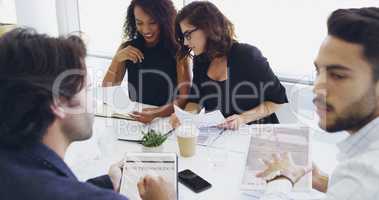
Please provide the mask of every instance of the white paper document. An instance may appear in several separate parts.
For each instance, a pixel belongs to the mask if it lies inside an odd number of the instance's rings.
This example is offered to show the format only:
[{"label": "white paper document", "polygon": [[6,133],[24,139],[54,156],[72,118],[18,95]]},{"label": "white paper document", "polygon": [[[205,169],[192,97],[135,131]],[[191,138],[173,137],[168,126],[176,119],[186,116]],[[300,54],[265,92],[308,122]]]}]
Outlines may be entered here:
[{"label": "white paper document", "polygon": [[172,195],[172,199],[177,199],[178,194],[177,185],[177,175],[178,171],[177,164],[177,155],[173,153],[127,153],[124,160],[123,172],[122,177],[121,184],[120,193],[125,195],[131,200],[141,200],[140,196],[138,192],[137,184],[141,179],[147,175],[155,177],[161,176],[167,182],[173,187],[174,191]]},{"label": "white paper document", "polygon": [[211,145],[214,142],[222,135],[225,130],[220,128],[214,127],[205,127],[199,129],[199,134],[197,140],[197,144],[205,146]]},{"label": "white paper document", "polygon": [[[295,164],[307,167],[312,166],[310,155],[310,139],[309,128],[295,125],[268,125],[257,125],[257,128],[253,132],[250,143],[242,184],[242,190],[264,190],[266,186],[266,182],[262,179],[258,178],[255,175],[266,167],[261,163],[260,159],[264,158],[270,160],[272,159],[272,154],[277,153],[283,153],[287,152],[291,153],[293,159]],[[301,179],[295,186],[295,191],[310,191],[312,182],[310,173]]]},{"label": "white paper document", "polygon": [[156,106],[151,106],[136,102],[130,100],[127,87],[117,86],[112,87],[100,87],[95,90],[94,98],[96,99],[96,109],[95,116],[116,118],[130,120],[134,119],[129,115],[134,111],[142,111],[143,108],[150,108]]},{"label": "white paper document", "polygon": [[221,124],[226,120],[220,111],[220,110],[213,111],[211,112],[205,113],[205,110],[203,109],[198,113],[196,114],[190,113],[186,111],[175,105],[174,106],[175,114],[181,123],[189,123],[193,124],[199,128],[216,126]]}]

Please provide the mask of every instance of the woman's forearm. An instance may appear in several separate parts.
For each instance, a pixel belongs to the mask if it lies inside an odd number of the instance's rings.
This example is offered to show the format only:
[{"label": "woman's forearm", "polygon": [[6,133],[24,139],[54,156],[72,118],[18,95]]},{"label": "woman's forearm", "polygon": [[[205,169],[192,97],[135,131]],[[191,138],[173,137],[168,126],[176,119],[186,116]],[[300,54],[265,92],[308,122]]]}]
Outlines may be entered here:
[{"label": "woman's forearm", "polygon": [[179,95],[173,102],[160,107],[156,113],[154,117],[165,117],[169,116],[174,112],[174,108],[173,106],[174,104],[182,108],[184,108],[187,102],[187,98],[190,90],[191,80],[190,70],[189,67],[188,60],[184,59],[185,60],[177,61],[177,78],[178,82],[177,83],[178,87]]},{"label": "woman's forearm", "polygon": [[123,63],[121,63],[115,60],[112,60],[112,62],[104,78],[102,85],[103,87],[107,87],[111,86],[120,85],[124,77],[125,73],[125,68],[123,67]]},{"label": "woman's forearm", "polygon": [[182,108],[183,107],[184,107],[187,102],[187,99],[182,98],[178,98],[174,100],[174,102],[167,104],[162,106],[157,109],[157,113],[156,111],[155,114],[154,118],[157,117],[167,117],[171,115],[174,111],[174,104],[177,105]]},{"label": "woman's forearm", "polygon": [[241,115],[243,119],[244,123],[247,123],[261,119],[270,115],[277,111],[281,106],[283,104],[277,104],[270,101],[265,101],[258,106],[252,109],[242,113]]}]

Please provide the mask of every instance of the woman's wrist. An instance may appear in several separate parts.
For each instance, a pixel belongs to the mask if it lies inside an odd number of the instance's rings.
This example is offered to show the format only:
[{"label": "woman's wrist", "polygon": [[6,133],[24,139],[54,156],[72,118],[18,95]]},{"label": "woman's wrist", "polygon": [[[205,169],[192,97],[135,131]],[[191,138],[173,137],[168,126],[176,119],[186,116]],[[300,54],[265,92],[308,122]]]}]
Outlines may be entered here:
[{"label": "woman's wrist", "polygon": [[113,69],[118,69],[123,65],[124,61],[118,61],[120,60],[116,58],[118,57],[114,57],[112,60],[112,64],[111,65]]},{"label": "woman's wrist", "polygon": [[242,113],[240,114],[241,122],[244,124],[246,124],[253,121],[256,121],[255,116],[254,114],[245,112],[246,113]]}]

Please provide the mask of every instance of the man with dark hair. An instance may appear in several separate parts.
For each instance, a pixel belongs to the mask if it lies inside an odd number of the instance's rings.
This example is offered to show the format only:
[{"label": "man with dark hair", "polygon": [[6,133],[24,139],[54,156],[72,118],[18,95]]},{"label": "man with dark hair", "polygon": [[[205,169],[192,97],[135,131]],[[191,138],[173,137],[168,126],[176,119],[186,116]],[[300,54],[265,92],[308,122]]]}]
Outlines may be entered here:
[{"label": "man with dark hair", "polygon": [[[315,96],[314,100],[320,120],[319,124],[321,128],[329,132],[345,131],[349,132],[349,137],[337,145],[340,151],[338,157],[339,164],[331,176],[330,182],[328,177],[321,174],[317,167],[313,167],[313,188],[326,193],[325,199],[332,200],[378,200],[379,190],[377,184],[379,180],[379,132],[378,134],[379,124],[379,8],[363,8],[359,9],[340,9],[332,13],[328,20],[328,35],[322,44],[315,62],[317,74],[314,87]],[[287,199],[287,194],[295,183],[309,171],[294,164],[289,154],[273,155],[273,161],[263,160],[266,166],[266,170],[256,175],[267,179],[268,187],[264,196],[263,200]]]},{"label": "man with dark hair", "polygon": [[[39,34],[29,29],[18,28],[0,37],[0,178],[0,200],[23,200],[28,199],[49,200],[53,199],[58,200],[95,200],[110,199],[125,200],[125,197],[114,192],[119,190],[121,175],[121,163],[113,165],[109,171],[109,175],[103,176],[90,180],[86,183],[79,181],[68,167],[63,160],[67,148],[72,142],[86,140],[92,136],[93,115],[86,101],[90,100],[91,95],[87,95],[87,87],[88,81],[84,61],[86,54],[85,46],[80,38],[75,36],[55,38]],[[167,187],[162,180],[151,177],[147,177],[138,184],[142,200],[168,200]]]}]

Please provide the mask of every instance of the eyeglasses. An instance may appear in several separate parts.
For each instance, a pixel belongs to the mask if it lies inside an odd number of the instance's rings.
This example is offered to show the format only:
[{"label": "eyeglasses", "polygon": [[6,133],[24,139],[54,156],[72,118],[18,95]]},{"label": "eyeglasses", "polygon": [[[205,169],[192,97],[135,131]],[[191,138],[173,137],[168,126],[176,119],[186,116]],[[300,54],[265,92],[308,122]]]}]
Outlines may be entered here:
[{"label": "eyeglasses", "polygon": [[198,30],[198,28],[196,28],[190,31],[187,31],[183,33],[183,38],[187,39],[187,41],[190,41],[192,39],[191,34],[194,32]]}]

